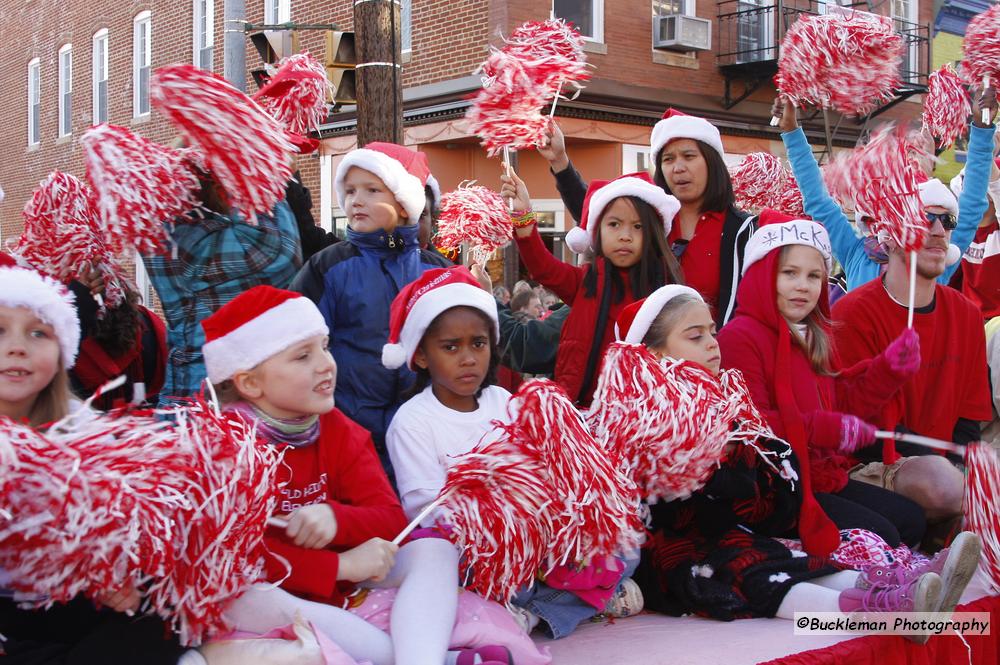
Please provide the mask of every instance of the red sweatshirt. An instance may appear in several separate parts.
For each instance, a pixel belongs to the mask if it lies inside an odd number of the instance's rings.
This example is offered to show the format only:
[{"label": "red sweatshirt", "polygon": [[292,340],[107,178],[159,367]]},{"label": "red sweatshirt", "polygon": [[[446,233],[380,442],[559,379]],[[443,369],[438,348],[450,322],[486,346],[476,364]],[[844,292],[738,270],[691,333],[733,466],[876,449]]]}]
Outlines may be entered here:
[{"label": "red sweatshirt", "polygon": [[[884,429],[894,429],[898,423],[919,434],[950,441],[958,419],[990,420],[992,416],[984,328],[980,311],[973,303],[952,288],[936,284],[933,311],[922,313],[918,310],[914,316],[914,327],[920,337],[921,368],[892,400],[878,423]],[[839,300],[833,309],[836,346],[842,360],[847,363],[868,359],[886,347],[907,325],[907,308],[894,302],[886,292],[881,279],[876,279],[850,292]]]},{"label": "red sweatshirt", "polygon": [[[337,523],[336,536],[326,549],[306,549],[290,543],[280,529],[271,528],[265,538],[268,550],[290,562],[291,574],[281,585],[286,591],[326,603],[339,604],[353,586],[350,582],[338,582],[339,554],[376,537],[391,540],[408,524],[400,504],[385,475],[374,449],[370,434],[338,410],[334,409],[320,418],[320,437],[314,444],[298,448],[287,447],[277,482],[287,484],[282,489],[277,514],[286,514],[302,506],[326,502],[332,507]],[[266,564],[270,581],[281,580],[287,568],[279,561],[271,557]]]},{"label": "red sweatshirt", "polygon": [[[777,435],[791,442],[787,415],[796,413],[804,429],[814,492],[839,492],[846,484],[853,461],[835,451],[840,443],[842,413],[847,413],[873,422],[880,414],[890,396],[898,391],[903,379],[892,371],[882,355],[853,365],[832,360],[833,369],[838,371],[835,378],[815,371],[801,346],[794,341],[790,342],[787,374],[778,370],[779,329],[789,327],[777,310],[775,289],[779,250],[776,249],[748,270],[737,290],[737,308],[734,316],[718,334],[723,367],[739,369],[743,374],[753,400]],[[786,415],[782,413],[778,382],[788,384],[794,402]],[[824,283],[817,308],[829,319],[828,290]]]},{"label": "red sweatshirt", "polygon": [[[571,308],[562,328],[557,354],[554,379],[565,389],[572,400],[578,400],[585,405],[590,403],[604,352],[613,339],[615,321],[623,309],[634,301],[628,270],[618,269],[626,291],[621,301],[609,303],[607,319],[600,330],[596,330],[605,282],[609,277],[605,270],[605,261],[597,261],[598,278],[595,296],[587,297],[583,283],[590,265],[574,266],[558,259],[548,250],[535,227],[531,236],[517,239],[520,256],[531,277],[552,291]],[[597,364],[589,385],[581,396],[589,357],[595,343],[600,345]]]}]

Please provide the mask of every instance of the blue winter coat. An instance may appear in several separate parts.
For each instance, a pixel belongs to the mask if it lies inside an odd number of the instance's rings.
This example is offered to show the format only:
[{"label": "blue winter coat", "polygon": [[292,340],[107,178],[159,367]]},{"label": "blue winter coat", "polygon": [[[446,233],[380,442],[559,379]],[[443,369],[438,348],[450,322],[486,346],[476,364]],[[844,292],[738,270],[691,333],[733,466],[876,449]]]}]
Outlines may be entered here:
[{"label": "blue winter coat", "polygon": [[348,229],[347,240],[326,248],[311,257],[298,273],[290,288],[307,296],[317,304],[330,329],[330,350],[338,366],[335,396],[337,407],[353,420],[371,432],[377,446],[383,447],[385,431],[401,401],[401,394],[412,386],[415,376],[407,367],[396,370],[385,369],[381,363],[382,349],[388,338],[390,304],[400,289],[417,278],[426,270],[450,265],[442,255],[418,248],[418,225],[399,226],[391,235],[385,232],[358,233]]}]

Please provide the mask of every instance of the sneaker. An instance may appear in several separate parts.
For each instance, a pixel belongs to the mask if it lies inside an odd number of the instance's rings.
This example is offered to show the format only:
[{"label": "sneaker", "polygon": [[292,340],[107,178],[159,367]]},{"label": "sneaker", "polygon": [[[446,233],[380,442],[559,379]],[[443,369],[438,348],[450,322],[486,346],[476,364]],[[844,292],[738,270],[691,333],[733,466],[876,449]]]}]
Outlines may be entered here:
[{"label": "sneaker", "polygon": [[[941,571],[935,571],[941,576],[943,588],[940,601],[935,611],[949,613],[953,612],[965,589],[979,565],[982,546],[980,536],[968,531],[963,531],[956,536],[949,548],[938,553],[935,558],[944,553],[943,561],[938,565]],[[927,565],[932,566],[937,563],[933,559]]]},{"label": "sneaker", "polygon": [[511,605],[508,608],[517,624],[521,627],[525,634],[529,635],[540,622],[540,618],[530,611],[522,607]]},{"label": "sneaker", "polygon": [[950,547],[942,549],[930,559],[910,570],[906,570],[897,565],[871,567],[860,574],[856,584],[858,589],[868,589],[874,586],[889,586],[906,584],[926,573],[933,572],[941,577],[943,588],[939,605],[931,611],[940,612],[952,612],[978,566],[981,552],[981,541],[978,535],[964,530],[954,538]]},{"label": "sneaker", "polygon": [[[935,572],[928,572],[915,579],[898,585],[889,584],[872,586],[865,590],[854,588],[841,592],[840,601],[841,611],[847,613],[860,612],[932,612],[938,607],[942,593],[942,580]],[[907,639],[920,644],[926,643],[931,634],[906,635]]]},{"label": "sneaker", "polygon": [[644,599],[639,585],[632,578],[626,578],[620,584],[618,589],[605,606],[603,613],[607,616],[615,618],[626,618],[640,613],[644,606]]}]

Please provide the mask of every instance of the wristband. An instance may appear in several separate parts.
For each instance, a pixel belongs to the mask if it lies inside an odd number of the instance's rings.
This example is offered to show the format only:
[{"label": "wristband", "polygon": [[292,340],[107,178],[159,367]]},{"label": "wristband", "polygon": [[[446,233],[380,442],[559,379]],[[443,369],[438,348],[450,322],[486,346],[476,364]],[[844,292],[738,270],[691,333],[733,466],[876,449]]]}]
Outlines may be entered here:
[{"label": "wristband", "polygon": [[533,211],[529,210],[517,215],[511,215],[511,221],[514,228],[524,228],[532,225],[536,223],[535,215]]}]

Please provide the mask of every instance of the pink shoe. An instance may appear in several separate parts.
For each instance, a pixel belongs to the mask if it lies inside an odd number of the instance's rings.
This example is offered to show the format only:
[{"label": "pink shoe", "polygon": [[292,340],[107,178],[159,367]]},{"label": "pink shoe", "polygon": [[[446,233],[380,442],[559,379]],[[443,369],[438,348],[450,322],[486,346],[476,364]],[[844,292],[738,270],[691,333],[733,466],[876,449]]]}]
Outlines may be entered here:
[{"label": "pink shoe", "polygon": [[[865,590],[856,588],[844,590],[840,596],[840,610],[847,613],[859,611],[875,613],[880,612],[933,612],[939,605],[942,594],[942,580],[935,572],[928,572],[915,579],[896,585],[889,584],[872,586]],[[905,636],[911,641],[922,644],[929,640],[930,634],[916,634]]]},{"label": "pink shoe", "polygon": [[456,660],[456,665],[515,665],[511,653],[507,647],[496,645],[486,645],[480,647],[461,650]]},{"label": "pink shoe", "polygon": [[897,565],[883,566],[873,566],[861,573],[856,584],[858,589],[868,589],[874,586],[891,586],[909,583],[926,573],[933,572],[941,577],[943,589],[938,606],[930,611],[943,612],[952,612],[978,566],[981,552],[981,540],[975,533],[964,531],[957,535],[950,546],[939,551],[934,557],[909,571]]}]

